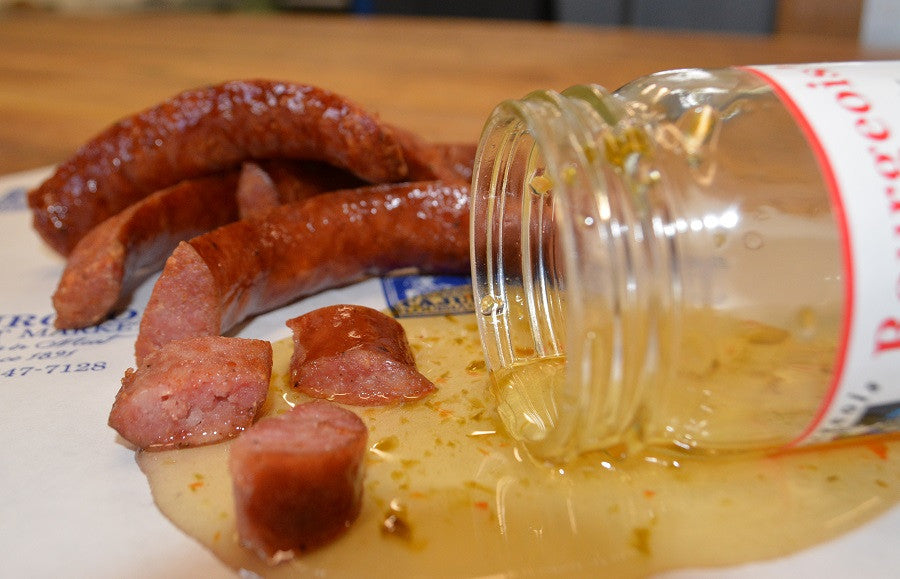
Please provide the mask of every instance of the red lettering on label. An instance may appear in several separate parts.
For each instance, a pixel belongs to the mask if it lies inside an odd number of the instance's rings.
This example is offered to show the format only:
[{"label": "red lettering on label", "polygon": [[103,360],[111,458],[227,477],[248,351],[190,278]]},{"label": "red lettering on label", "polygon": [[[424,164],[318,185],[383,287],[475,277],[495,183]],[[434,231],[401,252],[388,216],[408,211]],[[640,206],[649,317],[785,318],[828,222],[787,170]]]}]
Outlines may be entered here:
[{"label": "red lettering on label", "polygon": [[[841,79],[839,80],[832,80],[819,83],[809,83],[806,85],[810,88],[826,88],[845,87],[849,86],[849,82],[845,79]],[[818,73],[823,73],[822,75],[818,74],[814,74],[814,76],[823,76],[826,71],[821,70],[823,69],[818,69],[813,72]],[[836,73],[831,73],[830,72],[831,76],[836,76]]]},{"label": "red lettering on label", "polygon": [[[798,67],[764,67],[759,74],[768,79],[806,134],[823,171],[825,183],[835,202],[835,211],[842,236],[847,295],[840,355],[831,387],[816,417],[796,442],[828,440],[851,427],[854,434],[863,425],[860,421],[868,406],[894,401],[898,394],[896,378],[900,362],[900,118],[895,105],[900,74],[899,60],[885,65],[821,64]],[[882,382],[887,392],[877,392]]]},{"label": "red lettering on label", "polygon": [[[833,100],[839,111],[843,111],[859,136],[871,144],[888,142],[895,138],[892,129],[883,118],[873,115],[873,104],[860,88],[851,83],[841,72],[827,67],[816,67],[804,70],[809,77],[822,80],[806,83],[807,88],[826,92]],[[900,180],[900,152],[892,155],[873,145],[867,148],[872,163],[868,169],[882,181],[880,187],[888,203],[888,209],[893,219],[892,228],[893,240],[900,243],[900,227],[895,219],[900,216],[900,199],[896,198],[897,189],[895,184]],[[875,352],[877,353],[900,348],[900,322],[893,318],[886,318],[875,332]],[[900,280],[894,290],[895,297],[900,298]],[[900,262],[900,247],[894,246],[894,254]]]},{"label": "red lettering on label", "polygon": [[[890,206],[890,212],[896,212],[900,211],[900,200],[893,199],[895,191],[895,187],[887,187],[885,191],[886,195],[892,199]],[[900,232],[900,225],[896,225],[894,230],[895,236]]]},{"label": "red lettering on label", "polygon": [[865,138],[877,141],[882,141],[890,139],[892,137],[890,129],[879,120],[862,117],[857,120],[855,124],[860,134]]},{"label": "red lettering on label", "polygon": [[862,113],[868,112],[871,108],[870,104],[860,95],[858,93],[850,91],[841,91],[836,96],[836,100],[841,107],[851,112]]},{"label": "red lettering on label", "polygon": [[900,348],[900,323],[894,318],[887,318],[879,325],[875,333],[875,353],[879,354],[893,349]]},{"label": "red lettering on label", "polygon": [[[882,177],[888,180],[896,180],[900,179],[900,164],[896,158],[890,155],[872,150],[876,172]],[[892,190],[894,188],[890,187],[888,188]]]}]

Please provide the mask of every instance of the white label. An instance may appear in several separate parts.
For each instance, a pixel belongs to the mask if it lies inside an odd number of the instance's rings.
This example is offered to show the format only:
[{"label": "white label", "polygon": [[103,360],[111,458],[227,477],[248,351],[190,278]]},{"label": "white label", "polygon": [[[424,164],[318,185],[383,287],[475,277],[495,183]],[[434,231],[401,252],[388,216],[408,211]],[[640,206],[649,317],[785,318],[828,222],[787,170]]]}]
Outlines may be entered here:
[{"label": "white label", "polygon": [[900,61],[878,62],[765,66],[746,68],[768,82],[797,119],[817,157],[832,196],[833,206],[843,238],[846,298],[844,327],[833,383],[816,418],[794,444],[828,441],[834,438],[900,429]]}]

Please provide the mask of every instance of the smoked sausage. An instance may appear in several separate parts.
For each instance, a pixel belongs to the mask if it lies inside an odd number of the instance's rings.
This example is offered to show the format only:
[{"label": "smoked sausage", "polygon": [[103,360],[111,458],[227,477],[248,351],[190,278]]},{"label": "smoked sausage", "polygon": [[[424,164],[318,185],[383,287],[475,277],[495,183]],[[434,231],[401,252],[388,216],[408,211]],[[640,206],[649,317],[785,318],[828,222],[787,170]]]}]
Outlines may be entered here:
[{"label": "smoked sausage", "polygon": [[408,180],[413,181],[424,181],[437,180],[449,183],[455,183],[470,184],[477,145],[461,143],[431,143],[412,132],[398,127],[392,127],[393,132],[399,143],[408,167]]},{"label": "smoked sausage", "polygon": [[158,271],[179,242],[242,218],[258,216],[283,203],[302,199],[331,190],[360,185],[363,181],[348,172],[316,161],[273,160],[268,162],[244,162],[239,174],[233,171],[183,181],[144,198],[94,227],[72,250],[52,300],[56,311],[55,326],[62,329],[82,328],[98,323],[123,305],[131,291],[149,275]]},{"label": "smoked sausage", "polygon": [[314,161],[272,159],[260,160],[249,164],[257,165],[258,169],[266,175],[277,193],[277,204],[283,204],[301,200],[320,193],[344,189],[361,187],[369,184],[348,171],[322,162]]},{"label": "smoked sausage", "polygon": [[286,321],[287,326],[292,330],[294,349],[290,364],[290,374],[293,387],[312,397],[358,406],[373,406],[395,404],[423,398],[435,390],[434,384],[418,371],[404,329],[397,320],[375,309],[359,305],[341,304],[317,309]]},{"label": "smoked sausage", "polygon": [[127,370],[107,421],[123,438],[142,449],[160,450],[209,444],[233,437],[251,426],[267,396],[272,366],[272,347],[268,341],[216,336],[207,336],[172,343],[148,356],[136,369]]},{"label": "smoked sausage", "polygon": [[468,187],[461,185],[451,185],[435,182],[379,185],[328,193],[270,210],[263,219],[251,219],[233,223],[179,244],[168,260],[154,287],[142,319],[135,349],[138,361],[168,341],[203,335],[220,335],[250,315],[270,310],[310,294],[402,268],[414,268],[427,273],[463,274],[469,272],[468,217]]},{"label": "smoked sausage", "polygon": [[27,195],[35,227],[50,246],[66,256],[90,228],[149,194],[186,179],[228,169],[237,169],[244,160],[272,158],[316,159],[346,169],[366,181],[378,183],[404,180],[408,172],[399,146],[390,129],[354,103],[331,92],[308,85],[262,80],[235,81],[186,91],[165,102],[113,124],[84,145],[50,177]]},{"label": "smoked sausage", "polygon": [[258,163],[251,161],[246,161],[242,165],[236,191],[236,197],[240,218],[244,219],[259,216],[276,206],[280,204],[279,194],[277,188],[270,175],[260,167]]},{"label": "smoked sausage", "polygon": [[137,285],[151,273],[158,271],[178,243],[237,219],[238,213],[235,192],[237,177],[234,171],[222,174],[189,180],[154,193],[94,227],[75,247],[71,253],[52,299],[56,311],[55,326],[62,329],[80,328],[98,323],[110,314]]},{"label": "smoked sausage", "polygon": [[268,562],[275,564],[323,545],[343,533],[361,512],[368,431],[362,420],[352,412],[327,401],[315,401],[298,405],[284,414],[263,419],[235,440],[230,449],[229,463],[234,497],[236,524],[240,543]]}]

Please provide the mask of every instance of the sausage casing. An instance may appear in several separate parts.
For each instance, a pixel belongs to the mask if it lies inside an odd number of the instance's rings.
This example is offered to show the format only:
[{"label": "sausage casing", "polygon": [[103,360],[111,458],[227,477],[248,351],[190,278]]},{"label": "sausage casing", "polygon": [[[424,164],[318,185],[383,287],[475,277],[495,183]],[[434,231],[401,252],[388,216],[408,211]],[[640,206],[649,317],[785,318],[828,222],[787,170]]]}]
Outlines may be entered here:
[{"label": "sausage casing", "polygon": [[99,224],[80,240],[71,253],[52,299],[56,312],[55,325],[59,328],[81,328],[100,322],[113,311],[136,285],[150,274],[160,269],[168,256],[178,243],[237,219],[238,211],[234,193],[238,176],[232,172],[185,181],[152,194]]},{"label": "sausage casing", "polygon": [[311,294],[403,268],[416,268],[422,272],[463,274],[469,272],[468,222],[468,187],[433,182],[373,186],[329,193],[272,209],[264,219],[245,220],[228,225],[180,244],[170,257],[156,283],[143,316],[135,350],[138,360],[167,341],[200,335],[213,335],[225,332],[250,315],[266,311]]},{"label": "sausage casing", "polygon": [[52,247],[64,255],[95,225],[151,193],[186,179],[237,167],[246,159],[285,158],[321,160],[348,170],[369,182],[399,181],[408,174],[399,145],[389,129],[357,105],[329,91],[307,85],[261,80],[237,81],[186,91],[163,103],[113,124],[79,149],[73,157],[61,164],[50,178],[28,194],[35,228]]}]

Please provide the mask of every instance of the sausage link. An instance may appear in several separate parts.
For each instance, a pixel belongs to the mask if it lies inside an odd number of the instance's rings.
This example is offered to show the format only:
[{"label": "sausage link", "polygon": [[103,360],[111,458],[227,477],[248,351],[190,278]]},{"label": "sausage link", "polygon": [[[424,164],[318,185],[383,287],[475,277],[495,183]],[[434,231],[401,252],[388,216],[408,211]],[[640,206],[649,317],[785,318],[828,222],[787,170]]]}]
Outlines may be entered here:
[{"label": "sausage link", "polygon": [[437,143],[428,142],[412,132],[393,125],[392,130],[399,143],[408,167],[408,180],[413,181],[424,181],[437,180],[449,183],[459,183],[468,185],[471,181],[473,167],[477,145],[473,144]]},{"label": "sausage link", "polygon": [[269,174],[261,168],[258,163],[251,161],[242,163],[236,191],[236,198],[238,206],[238,212],[241,219],[257,217],[280,204],[278,189]]},{"label": "sausage link", "polygon": [[[365,182],[345,169],[317,161],[277,159],[244,162],[242,168],[238,196],[239,207],[242,218],[252,215],[258,216],[274,206],[304,199],[319,193],[365,186]],[[471,181],[476,145],[472,144],[439,143],[435,144],[426,141],[409,131],[395,127],[391,128],[400,145],[408,170],[408,181],[438,181],[467,184]]]},{"label": "sausage link", "polygon": [[245,318],[326,289],[346,285],[373,275],[381,275],[400,268],[414,267],[429,273],[467,273],[469,269],[468,223],[468,187],[428,182],[381,185],[329,193],[272,209],[264,219],[238,221],[180,244],[170,257],[156,283],[142,319],[135,350],[138,360],[170,340],[224,333]]},{"label": "sausage link", "polygon": [[268,175],[277,192],[278,204],[284,204],[308,198],[319,193],[366,186],[368,183],[346,170],[326,163],[315,161],[275,159],[257,161],[256,163],[263,172]]},{"label": "sausage link", "polygon": [[93,228],[73,249],[52,299],[56,314],[55,325],[59,328],[81,328],[100,322],[113,311],[138,284],[150,274],[160,269],[168,256],[178,243],[237,219],[237,206],[234,193],[237,180],[235,172],[188,180],[152,194]]},{"label": "sausage link", "polygon": [[150,274],[159,270],[178,243],[241,218],[260,215],[285,202],[299,200],[347,185],[359,186],[362,181],[347,171],[316,161],[273,160],[266,162],[244,162],[239,174],[228,172],[187,180],[146,197],[97,225],[82,238],[71,252],[53,298],[56,314],[55,325],[59,328],[79,328],[98,323],[123,305],[131,291]]},{"label": "sausage link", "polygon": [[28,194],[35,228],[54,249],[66,255],[93,226],[149,194],[188,178],[238,167],[243,160],[279,157],[320,160],[347,169],[369,182],[400,181],[408,172],[399,146],[388,128],[355,104],[335,94],[312,86],[263,80],[236,81],[186,91],[161,104],[115,123],[83,146],[48,179]]}]

